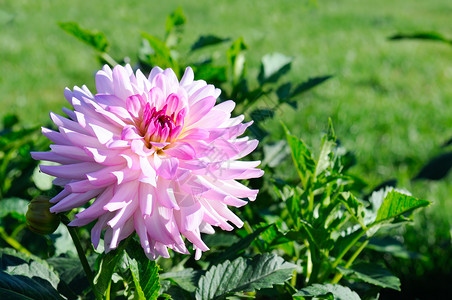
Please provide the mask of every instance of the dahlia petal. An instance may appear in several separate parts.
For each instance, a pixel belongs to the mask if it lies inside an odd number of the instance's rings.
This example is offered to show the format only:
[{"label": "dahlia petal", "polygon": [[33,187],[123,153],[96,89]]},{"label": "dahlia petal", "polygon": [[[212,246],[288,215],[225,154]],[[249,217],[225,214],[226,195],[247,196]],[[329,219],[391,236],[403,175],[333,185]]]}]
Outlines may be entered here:
[{"label": "dahlia petal", "polygon": [[138,182],[131,181],[123,184],[118,185],[113,196],[109,202],[103,208],[111,212],[120,209],[125,206],[128,202],[133,201],[135,198],[137,192],[138,186]]},{"label": "dahlia petal", "polygon": [[138,205],[137,201],[133,201],[133,200],[128,203],[121,209],[117,212],[116,213],[115,217],[110,220],[107,224],[108,225],[113,228],[116,228],[121,226],[125,224],[130,217],[134,214],[136,209]]},{"label": "dahlia petal", "polygon": [[110,218],[112,214],[113,213],[107,213],[101,216],[93,227],[91,231],[91,240],[95,249],[98,247],[100,239],[102,229],[106,226],[106,224]]},{"label": "dahlia petal", "polygon": [[[140,209],[143,215],[152,215],[153,211],[153,207],[155,206],[155,201],[157,201],[156,193],[154,187],[148,184],[140,183],[139,188],[138,197],[140,205]],[[142,218],[142,216],[139,217]]]},{"label": "dahlia petal", "polygon": [[73,146],[64,145],[60,145],[56,144],[58,145],[50,145],[51,150],[52,148],[52,153],[56,153],[56,154],[80,161],[84,161],[91,162],[92,160],[86,153],[84,150],[79,147]]},{"label": "dahlia petal", "polygon": [[94,137],[83,134],[64,128],[60,128],[60,131],[63,136],[74,145],[81,147],[85,147],[86,146],[96,148],[103,148],[102,144],[95,138]]},{"label": "dahlia petal", "polygon": [[187,90],[189,97],[189,104],[191,110],[192,105],[202,99],[213,95],[215,91],[215,87],[212,85],[208,85],[203,81],[201,80],[195,83],[197,84],[195,85],[190,86]]},{"label": "dahlia petal", "polygon": [[179,228],[180,232],[193,231],[199,228],[203,219],[203,212],[201,204],[199,202],[195,202],[191,205],[187,206],[183,206],[178,212],[180,216]]},{"label": "dahlia petal", "polygon": [[123,151],[123,150],[101,149],[89,147],[85,147],[85,152],[89,154],[88,155],[94,159],[94,161],[100,164],[108,166],[123,164],[126,162],[124,158],[120,155]]},{"label": "dahlia petal", "polygon": [[186,238],[196,246],[199,250],[204,251],[208,251],[209,249],[208,247],[202,240],[199,233],[196,233],[192,231],[187,231],[182,233]]},{"label": "dahlia petal", "polygon": [[69,194],[70,196],[71,191],[66,189],[64,189],[54,197],[48,201],[51,203],[56,203],[62,199],[68,196]]},{"label": "dahlia petal", "polygon": [[126,99],[130,96],[133,95],[133,89],[130,82],[129,77],[129,75],[126,69],[127,68],[121,67],[123,66],[118,66],[113,69],[113,75],[112,73],[113,81],[113,85],[114,95],[121,99]]},{"label": "dahlia petal", "polygon": [[111,74],[111,69],[109,74],[103,70],[96,73],[95,80],[97,92],[100,93],[112,94],[113,92],[113,84]]},{"label": "dahlia petal", "polygon": [[36,159],[57,162],[61,166],[40,166],[42,171],[57,177],[53,183],[64,187],[63,191],[49,201],[55,204],[50,210],[60,212],[85,205],[90,199],[96,198],[86,209],[76,215],[70,226],[83,226],[97,220],[91,231],[93,245],[97,248],[103,231],[105,253],[115,249],[121,241],[136,230],[145,253],[149,259],[155,259],[159,256],[170,257],[169,250],[185,254],[189,253],[183,238],[193,244],[196,260],[209,249],[201,239],[201,233],[213,234],[215,225],[224,230],[232,230],[233,226],[229,222],[239,227],[244,224],[227,206],[239,207],[256,198],[257,190],[251,190],[235,180],[262,176],[263,172],[257,168],[260,162],[242,162],[236,161],[256,149],[258,141],[240,137],[253,122],[243,123],[244,116],[230,118],[235,103],[229,100],[215,105],[221,91],[201,80],[194,80],[193,69],[187,68],[179,83],[173,70],[154,67],[147,79],[140,70],[134,74],[130,65],[118,66],[112,69],[106,65],[96,75],[97,95],[93,95],[85,85],[64,90],[64,95],[74,110],[62,109],[68,118],[52,113],[50,117],[59,128],[59,132],[43,128],[43,134],[55,143],[50,152],[35,152],[30,155]]},{"label": "dahlia petal", "polygon": [[163,69],[162,69],[159,67],[153,67],[151,71],[148,78],[148,79],[151,83],[157,75],[161,73],[163,73]]},{"label": "dahlia petal", "polygon": [[193,126],[197,122],[209,112],[215,104],[216,100],[216,98],[212,96],[207,96],[209,97],[204,98],[193,104],[192,105],[186,119],[185,123],[187,127]]},{"label": "dahlia petal", "polygon": [[203,221],[203,223],[202,221],[199,228],[200,230],[200,232],[207,234],[214,234],[215,232],[214,228],[209,224]]},{"label": "dahlia petal", "polygon": [[140,210],[136,210],[133,218],[134,224],[135,229],[139,237],[141,245],[144,250],[146,255],[149,255],[151,252],[150,242],[148,237],[146,228],[143,217],[144,212],[143,214]]},{"label": "dahlia petal", "polygon": [[194,149],[189,143],[183,142],[176,142],[171,144],[170,148],[165,148],[165,153],[168,154],[173,157],[184,160],[190,160],[194,158],[196,154]]},{"label": "dahlia petal", "polygon": [[167,208],[179,210],[180,209],[178,204],[175,198],[174,191],[169,185],[169,183],[167,180],[159,179],[158,184],[158,188],[154,189],[158,200],[161,205]]},{"label": "dahlia petal", "polygon": [[192,83],[194,79],[194,73],[192,68],[191,67],[187,67],[185,70],[184,74],[181,79],[180,81],[180,85],[182,86],[186,86]]},{"label": "dahlia petal", "polygon": [[62,164],[73,164],[78,162],[78,160],[73,159],[59,155],[55,153],[49,152],[30,152],[31,155],[33,159],[38,160],[45,161],[49,161],[56,162]]},{"label": "dahlia petal", "polygon": [[50,212],[55,213],[57,213],[69,210],[83,205],[90,200],[95,197],[100,193],[102,189],[95,189],[97,190],[93,190],[83,193],[72,193],[66,197],[50,208]]},{"label": "dahlia petal", "polygon": [[76,213],[76,218],[89,220],[89,222],[88,223],[101,216],[106,213],[108,212],[103,209],[103,208],[110,200],[112,197],[114,193],[113,192],[113,187],[108,187],[110,188],[105,189],[94,201],[88,208],[77,214]]},{"label": "dahlia petal", "polygon": [[86,130],[79,125],[78,123],[63,117],[52,112],[50,112],[50,117],[55,124],[55,125],[59,127],[63,127],[71,130],[79,132],[86,133]]},{"label": "dahlia petal", "polygon": [[63,107],[62,110],[70,119],[76,122],[78,121],[77,117],[75,113],[75,112],[65,107]]},{"label": "dahlia petal", "polygon": [[42,127],[41,130],[42,130],[42,134],[46,137],[51,141],[56,144],[64,145],[68,145],[72,144],[67,140],[67,138],[60,133],[44,127]]},{"label": "dahlia petal", "polygon": [[53,176],[58,177],[74,179],[84,179],[86,172],[91,172],[98,171],[101,167],[97,164],[89,162],[78,163],[74,164],[53,166],[47,165],[40,165],[40,170],[45,173]]}]

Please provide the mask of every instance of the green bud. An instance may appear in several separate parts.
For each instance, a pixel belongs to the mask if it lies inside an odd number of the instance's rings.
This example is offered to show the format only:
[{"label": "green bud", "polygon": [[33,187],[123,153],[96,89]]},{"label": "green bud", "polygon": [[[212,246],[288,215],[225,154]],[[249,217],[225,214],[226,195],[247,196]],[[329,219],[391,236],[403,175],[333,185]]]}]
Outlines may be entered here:
[{"label": "green bud", "polygon": [[26,215],[27,225],[30,230],[36,233],[44,235],[53,233],[59,225],[60,221],[60,217],[56,214],[51,213],[49,209],[53,204],[49,202],[50,198],[45,196],[37,196],[29,202],[28,209]]}]

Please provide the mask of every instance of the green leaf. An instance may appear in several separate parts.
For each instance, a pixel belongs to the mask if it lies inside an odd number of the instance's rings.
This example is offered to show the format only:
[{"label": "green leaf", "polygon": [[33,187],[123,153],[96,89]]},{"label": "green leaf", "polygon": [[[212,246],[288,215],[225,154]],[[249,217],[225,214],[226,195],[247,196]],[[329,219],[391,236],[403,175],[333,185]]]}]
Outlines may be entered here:
[{"label": "green leaf", "polygon": [[366,249],[370,249],[376,251],[384,253],[388,253],[396,257],[406,259],[417,259],[428,260],[427,257],[418,253],[406,250],[402,243],[394,238],[388,237],[380,238],[372,237],[370,241],[366,248]]},{"label": "green leaf", "polygon": [[287,147],[287,143],[285,140],[281,140],[274,143],[266,143],[263,147],[264,156],[264,160],[262,161],[262,165],[263,167],[268,165],[269,167],[274,168],[280,165],[280,164],[287,156],[290,152],[289,148]]},{"label": "green leaf", "polygon": [[102,53],[107,52],[109,45],[105,35],[101,32],[93,31],[81,28],[79,24],[75,22],[64,22],[58,24],[64,31],[91,46],[98,51]]},{"label": "green leaf", "polygon": [[378,210],[376,220],[370,225],[373,226],[383,222],[387,222],[391,221],[400,216],[404,214],[412,211],[418,208],[427,206],[431,203],[426,200],[420,200],[408,195],[403,194],[393,190],[387,194],[382,204]]},{"label": "green leaf", "polygon": [[[42,191],[46,191],[51,189],[53,186],[53,181],[54,177],[48,175],[40,171],[40,170],[39,166],[34,169],[32,176],[32,180],[36,186],[36,187]],[[56,163],[50,162],[41,162],[41,165],[57,165]]]},{"label": "green leaf", "polygon": [[[71,257],[54,257],[46,260],[50,265],[54,267],[59,276],[60,280],[63,281],[70,290],[77,295],[81,294],[89,287],[89,283],[87,279],[81,264],[79,258]],[[91,268],[95,266],[96,256],[92,256],[87,258]]]},{"label": "green leaf", "polygon": [[393,40],[410,39],[415,39],[428,40],[444,42],[452,45],[452,40],[445,37],[439,33],[435,32],[417,32],[419,33],[407,34],[397,34],[390,37],[389,39]]},{"label": "green leaf", "polygon": [[338,267],[339,271],[347,277],[349,277],[371,284],[385,288],[389,288],[394,289],[400,291],[400,286],[401,284],[399,278],[393,275],[386,269],[382,267],[375,263],[359,263],[354,265],[349,269],[344,268],[340,266]]},{"label": "green leaf", "polygon": [[291,92],[290,97],[293,97],[309,90],[320,84],[333,77],[332,75],[325,75],[327,76],[322,76],[310,78],[307,81],[300,84]]},{"label": "green leaf", "polygon": [[221,38],[214,35],[207,35],[203,36],[200,36],[198,40],[191,46],[191,51],[194,51],[205,47],[214,45],[218,44],[223,43],[230,40],[229,38]]},{"label": "green leaf", "polygon": [[161,280],[162,279],[166,279],[170,280],[184,290],[188,291],[189,292],[194,292],[196,289],[196,284],[197,284],[202,273],[202,271],[196,271],[190,268],[179,271],[173,272],[168,272],[160,275]]},{"label": "green leaf", "polygon": [[286,134],[287,141],[291,150],[292,156],[294,163],[299,175],[299,176],[303,183],[307,178],[309,174],[307,173],[313,174],[315,169],[316,163],[312,157],[312,153],[304,142],[304,141],[290,134],[290,133],[286,126],[283,124]]},{"label": "green leaf", "polygon": [[214,233],[216,234],[207,235],[203,236],[203,240],[209,248],[216,247],[229,247],[240,240],[237,236],[230,233],[218,232]]},{"label": "green leaf", "polygon": [[271,109],[267,109],[263,108],[265,109],[257,109],[253,110],[250,114],[251,119],[256,123],[264,121],[269,118],[273,118],[275,113],[275,111]]},{"label": "green leaf", "polygon": [[44,261],[36,257],[17,252],[11,249],[0,249],[0,299],[64,299],[57,290],[59,278],[51,266]]},{"label": "green leaf", "polygon": [[166,35],[168,36],[175,27],[181,26],[185,24],[186,22],[186,18],[183,12],[182,7],[179,6],[174,12],[167,16],[166,23]]},{"label": "green leaf", "polygon": [[336,138],[333,127],[331,119],[329,119],[329,122],[328,133],[326,134],[322,137],[321,146],[319,157],[319,158],[316,164],[315,173],[315,178],[319,175],[324,171],[332,164],[331,160],[330,155],[332,151],[336,145]]},{"label": "green leaf", "polygon": [[144,32],[143,31],[142,36],[149,44],[152,49],[153,53],[146,53],[145,55],[148,61],[147,62],[153,66],[158,66],[164,69],[167,68],[172,68],[175,73],[178,74],[179,70],[177,63],[174,60],[171,55],[171,51],[164,42],[160,39],[154,36]]},{"label": "green leaf", "polygon": [[295,230],[299,230],[301,226],[301,222],[300,221],[302,213],[301,211],[300,204],[300,196],[295,192],[292,196],[288,198],[285,202],[289,215],[293,222]]},{"label": "green leaf", "polygon": [[240,257],[233,261],[226,261],[219,265],[213,266],[201,277],[195,294],[197,300],[218,299],[223,298],[231,294],[239,292],[250,292],[264,288],[270,288],[275,285],[282,284],[287,280],[291,278],[294,270],[296,266],[290,263],[286,262],[280,257],[273,254],[266,254],[257,256],[252,259],[245,259]]},{"label": "green leaf", "polygon": [[345,206],[354,219],[363,227],[361,228],[365,228],[364,222],[365,214],[365,209],[363,203],[360,202],[352,193],[348,192],[342,192],[340,195],[340,200]]},{"label": "green leaf", "polygon": [[300,290],[295,294],[293,295],[294,299],[311,299],[315,297],[319,298],[320,296],[324,299],[345,300],[360,300],[359,295],[355,292],[346,287],[336,284],[314,284],[304,288]]},{"label": "green leaf", "polygon": [[228,63],[232,71],[232,80],[234,84],[236,84],[245,77],[245,56],[243,52],[247,47],[242,37],[241,37],[234,41],[230,47],[227,51],[227,55]]},{"label": "green leaf", "polygon": [[[17,115],[13,114],[6,114],[3,118],[3,129],[10,129],[15,125],[19,123],[19,119],[18,119]],[[0,11],[1,13],[1,9]]]},{"label": "green leaf", "polygon": [[103,253],[101,257],[100,256],[100,261],[97,273],[94,279],[94,285],[98,292],[102,295],[104,295],[111,281],[112,276],[116,267],[123,255],[123,251],[132,237],[130,237],[119,244],[118,248],[107,253]]},{"label": "green leaf", "polygon": [[213,264],[229,259],[234,259],[247,249],[260,235],[262,233],[268,228],[273,225],[270,224],[270,225],[258,228],[252,233],[243,238],[242,238],[237,242],[232,245],[225,251],[216,258],[213,260]]},{"label": "green leaf", "polygon": [[132,275],[135,286],[138,299],[143,300],[151,299],[152,300],[157,299],[160,290],[159,275],[158,276],[159,267],[155,262],[147,258],[140,244],[131,238],[127,246],[125,257],[126,264],[130,270]]},{"label": "green leaf", "polygon": [[0,219],[4,217],[9,214],[12,214],[13,217],[22,221],[26,221],[25,216],[28,207],[29,201],[22,199],[14,197],[12,198],[8,198],[1,200],[0,211]]},{"label": "green leaf", "polygon": [[292,57],[289,57],[279,53],[275,53],[271,54],[263,55],[261,63],[260,72],[258,76],[259,83],[261,84],[275,82],[283,75],[287,73],[290,70],[293,59]]}]

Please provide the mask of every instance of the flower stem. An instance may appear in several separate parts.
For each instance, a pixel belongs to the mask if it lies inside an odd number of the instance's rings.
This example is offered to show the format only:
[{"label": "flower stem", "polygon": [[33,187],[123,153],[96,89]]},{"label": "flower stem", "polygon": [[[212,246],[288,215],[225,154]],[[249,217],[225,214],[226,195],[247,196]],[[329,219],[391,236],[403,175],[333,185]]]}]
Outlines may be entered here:
[{"label": "flower stem", "polygon": [[116,66],[117,65],[119,64],[107,53],[103,52],[100,55],[100,57],[104,60],[112,67]]},{"label": "flower stem", "polygon": [[65,225],[69,232],[74,243],[76,250],[85,273],[96,299],[100,300],[102,297],[97,291],[95,288],[94,283],[94,276],[83,250],[80,240],[76,231],[74,227],[68,226],[69,222],[69,220],[66,215],[62,214],[60,214],[62,222]]},{"label": "flower stem", "polygon": [[[361,245],[350,258],[344,267],[347,269],[351,266],[354,261],[362,251],[367,245],[369,242],[369,240],[365,240]],[[331,283],[334,284],[339,282],[343,275],[343,274],[339,272],[338,274],[337,272]]]},{"label": "flower stem", "polygon": [[13,238],[9,236],[6,232],[3,227],[0,227],[0,237],[11,246],[16,250],[23,253],[30,255],[32,254],[18,242]]}]

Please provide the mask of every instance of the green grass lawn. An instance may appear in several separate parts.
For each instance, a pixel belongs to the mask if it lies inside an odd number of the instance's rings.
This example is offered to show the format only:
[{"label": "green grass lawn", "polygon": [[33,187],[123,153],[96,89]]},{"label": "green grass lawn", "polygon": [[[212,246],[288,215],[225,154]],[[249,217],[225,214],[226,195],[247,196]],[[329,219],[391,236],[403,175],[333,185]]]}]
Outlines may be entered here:
[{"label": "green grass lawn", "polygon": [[442,43],[415,41],[389,41],[388,37],[399,32],[438,31],[452,39],[450,17],[452,13],[452,2],[444,0],[366,1],[353,0],[335,1],[318,1],[317,5],[307,1],[282,0],[278,1],[165,1],[163,5],[156,1],[50,1],[0,0],[0,117],[7,113],[16,113],[26,125],[48,123],[48,110],[59,112],[65,102],[63,95],[64,87],[85,84],[93,90],[94,83],[93,74],[100,67],[92,50],[65,33],[57,26],[57,22],[76,21],[86,28],[97,29],[105,33],[111,42],[111,55],[117,59],[128,55],[135,62],[141,31],[163,36],[166,16],[180,4],[187,17],[186,32],[182,44],[187,48],[202,34],[213,34],[234,39],[242,35],[249,47],[248,58],[249,75],[256,75],[261,56],[272,51],[295,57],[291,72],[286,79],[300,82],[312,76],[333,74],[334,78],[301,97],[297,111],[285,106],[278,112],[276,119],[268,124],[275,138],[282,137],[282,129],[278,119],[282,119],[296,135],[303,137],[310,144],[315,144],[331,115],[338,136],[345,147],[356,153],[358,164],[353,171],[363,176],[372,187],[387,179],[396,178],[417,197],[433,200],[434,204],[424,216],[434,217],[437,223],[444,227],[446,238],[452,223],[451,176],[437,183],[409,182],[430,158],[444,150],[439,146],[452,136],[452,47]]}]

